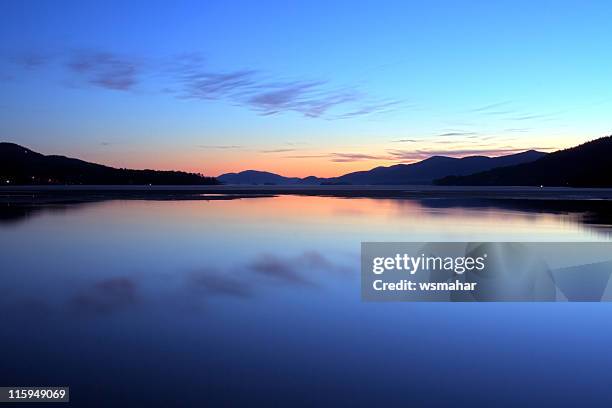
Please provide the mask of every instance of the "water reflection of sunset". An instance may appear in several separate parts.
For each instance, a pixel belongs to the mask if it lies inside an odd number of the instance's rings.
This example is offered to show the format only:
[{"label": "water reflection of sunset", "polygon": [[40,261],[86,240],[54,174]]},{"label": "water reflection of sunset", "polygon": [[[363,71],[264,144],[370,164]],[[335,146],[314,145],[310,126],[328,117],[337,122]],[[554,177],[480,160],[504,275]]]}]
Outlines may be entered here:
[{"label": "water reflection of sunset", "polygon": [[[143,202],[115,201],[96,205],[94,211],[109,214],[95,219],[113,219],[145,226],[151,223],[162,223],[169,228],[214,228],[219,235],[227,234],[227,230],[239,227],[245,231],[270,234],[291,229],[298,235],[310,233],[315,234],[338,233],[352,235],[354,241],[379,240],[435,240],[476,239],[491,240],[498,239],[513,240],[594,239],[600,234],[582,224],[580,214],[562,214],[544,211],[531,212],[488,205],[446,207],[432,200],[351,198],[282,195],[273,197],[226,200],[194,201],[147,201]],[[88,217],[83,213],[83,222]]]}]

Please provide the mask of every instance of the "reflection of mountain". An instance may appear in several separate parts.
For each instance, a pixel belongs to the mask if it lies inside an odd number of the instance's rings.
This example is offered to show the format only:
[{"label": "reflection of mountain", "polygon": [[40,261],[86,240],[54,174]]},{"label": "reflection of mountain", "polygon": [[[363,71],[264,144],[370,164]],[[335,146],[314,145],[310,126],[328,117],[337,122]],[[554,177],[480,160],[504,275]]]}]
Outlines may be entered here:
[{"label": "reflection of mountain", "polygon": [[[350,198],[355,197],[365,197],[395,202],[399,206],[410,202],[426,208],[439,209],[471,209],[476,210],[501,209],[525,213],[541,214],[570,215],[572,221],[597,228],[603,231],[610,231],[612,224],[612,199],[570,199],[538,197],[531,198],[481,197],[473,197],[443,193],[431,196],[429,194],[412,196],[406,195],[394,196],[385,191],[365,191],[361,193],[322,190],[321,195]],[[37,190],[35,200],[16,196],[0,196],[0,227],[25,221],[36,215],[51,212],[66,212],[76,210],[89,204],[119,199],[124,200],[150,200],[154,201],[181,200],[228,200],[248,198],[272,197],[261,192],[248,194],[244,191],[233,194],[224,193],[207,195],[188,191],[158,192],[152,191],[147,193],[130,191],[92,192],[82,191],[72,192],[68,191],[47,193]],[[317,195],[314,191],[306,192],[296,191],[295,194]],[[538,188],[538,193],[547,190]],[[272,189],[269,194],[277,194]]]},{"label": "reflection of mountain", "polygon": [[436,198],[434,199],[419,199],[418,201],[422,206],[432,208],[456,208],[483,209],[492,208],[531,213],[567,214],[576,216],[578,220],[584,224],[597,226],[608,227],[612,225],[612,201],[608,200],[589,200],[533,199],[469,198]]},{"label": "reflection of mountain", "polygon": [[474,156],[459,158],[440,156],[434,156],[420,162],[411,164],[400,164],[387,167],[379,167],[366,171],[353,172],[339,177],[327,178],[319,178],[311,176],[305,178],[287,177],[272,173],[252,170],[245,171],[238,173],[228,173],[217,177],[221,182],[229,184],[274,185],[299,185],[334,184],[343,185],[347,184],[358,185],[424,185],[431,184],[433,180],[446,176],[453,175],[458,176],[471,174],[504,166],[509,166],[534,161],[546,155],[544,153],[531,150],[521,153],[497,157]]},{"label": "reflection of mountain", "polygon": [[435,182],[441,185],[487,185],[542,186],[595,187],[612,187],[612,136],[608,136],[571,148],[555,152],[530,163],[526,163],[508,167],[500,168],[461,177],[454,176],[446,177]]},{"label": "reflection of mountain", "polygon": [[3,184],[26,184],[30,185],[51,184],[123,185],[145,185],[149,184],[162,185],[198,185],[217,184],[216,179],[197,174],[174,171],[141,170],[119,169],[62,156],[46,156],[23,147],[12,143],[0,143],[0,179]]},{"label": "reflection of mountain", "polygon": [[69,204],[36,205],[26,204],[21,203],[12,205],[0,205],[0,227],[19,223],[31,219],[31,218],[40,214],[51,213],[63,213],[69,211],[76,210],[84,206],[85,202],[78,203],[74,202]]}]

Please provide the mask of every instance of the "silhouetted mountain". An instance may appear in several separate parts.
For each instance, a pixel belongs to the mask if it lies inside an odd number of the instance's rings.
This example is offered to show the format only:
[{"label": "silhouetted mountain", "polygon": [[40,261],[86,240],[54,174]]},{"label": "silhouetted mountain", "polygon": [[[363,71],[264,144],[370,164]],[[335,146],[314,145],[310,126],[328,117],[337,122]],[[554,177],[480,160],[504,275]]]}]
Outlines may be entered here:
[{"label": "silhouetted mountain", "polygon": [[542,157],[546,154],[532,150],[521,153],[491,158],[484,156],[473,156],[461,158],[456,158],[441,156],[435,156],[413,164],[400,164],[387,167],[378,167],[371,170],[351,173],[329,180],[339,184],[371,185],[424,184],[431,184],[434,179],[452,175],[466,175],[498,167],[533,161]]},{"label": "silhouetted mountain", "polygon": [[0,180],[2,184],[27,184],[31,185],[52,184],[120,185],[144,185],[148,184],[165,185],[196,185],[219,184],[215,178],[202,176],[198,174],[174,171],[139,170],[119,169],[62,156],[46,156],[13,143],[0,143]]},{"label": "silhouetted mountain", "polygon": [[322,179],[312,176],[304,178],[290,177],[286,177],[273,173],[263,171],[249,170],[248,170],[237,173],[228,173],[218,176],[217,178],[220,182],[228,184],[270,185],[314,185],[321,184]]},{"label": "silhouetted mountain", "polygon": [[571,148],[551,153],[533,162],[507,167],[499,168],[462,177],[445,177],[435,182],[440,185],[501,185],[524,186],[558,186],[581,187],[612,187],[612,136],[608,136]]},{"label": "silhouetted mountain", "polygon": [[249,170],[238,173],[228,173],[217,177],[221,182],[229,184],[310,185],[322,184],[329,185],[431,185],[433,180],[450,175],[466,175],[503,166],[507,166],[534,161],[544,156],[546,153],[531,150],[521,153],[497,157],[473,156],[462,158],[456,158],[441,156],[434,156],[417,163],[409,164],[400,164],[387,167],[379,167],[369,170],[350,173],[339,177],[327,178],[319,178],[312,176],[304,178],[291,178],[268,172]]}]

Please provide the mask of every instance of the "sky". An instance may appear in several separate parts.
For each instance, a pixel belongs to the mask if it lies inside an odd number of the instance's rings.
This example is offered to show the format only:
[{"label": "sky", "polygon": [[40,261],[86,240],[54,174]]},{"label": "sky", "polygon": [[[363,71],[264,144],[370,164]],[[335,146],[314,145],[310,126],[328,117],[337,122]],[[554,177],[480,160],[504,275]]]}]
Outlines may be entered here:
[{"label": "sky", "polygon": [[120,167],[186,170],[213,175],[250,169],[273,171],[288,176],[333,176],[383,165],[414,162],[436,154],[460,157],[479,154],[495,156],[533,149],[552,151],[611,134],[612,100],[612,3],[608,1],[436,1],[123,1],[3,0],[0,5],[0,140],[17,143],[45,154],[60,154]]}]

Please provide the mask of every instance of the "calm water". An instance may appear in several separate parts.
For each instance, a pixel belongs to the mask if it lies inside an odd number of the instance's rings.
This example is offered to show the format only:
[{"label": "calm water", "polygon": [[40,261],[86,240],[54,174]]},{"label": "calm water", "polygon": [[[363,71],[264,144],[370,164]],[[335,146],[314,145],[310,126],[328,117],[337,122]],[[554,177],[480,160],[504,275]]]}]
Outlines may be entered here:
[{"label": "calm water", "polygon": [[559,203],[552,206],[453,202],[281,196],[223,201],[113,201],[32,208],[3,207],[0,220],[1,385],[70,385],[72,401],[81,405],[120,403],[136,405],[302,405],[389,406],[468,404],[475,406],[530,405],[595,406],[609,396],[609,374],[612,370],[612,304],[471,304],[361,303],[359,285],[359,247],[361,241],[503,240],[586,241],[611,240],[605,211],[568,211]]}]

